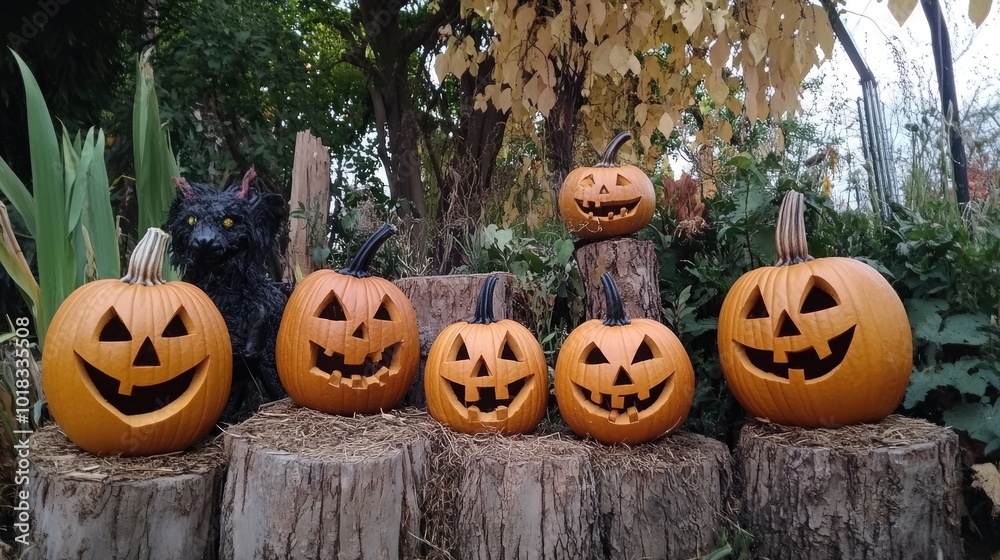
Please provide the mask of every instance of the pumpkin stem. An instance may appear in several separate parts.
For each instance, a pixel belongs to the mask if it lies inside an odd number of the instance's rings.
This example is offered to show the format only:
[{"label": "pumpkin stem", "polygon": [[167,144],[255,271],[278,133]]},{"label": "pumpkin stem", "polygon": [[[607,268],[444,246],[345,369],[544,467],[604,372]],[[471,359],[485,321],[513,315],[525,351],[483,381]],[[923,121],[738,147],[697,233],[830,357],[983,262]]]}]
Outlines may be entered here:
[{"label": "pumpkin stem", "polygon": [[603,168],[608,167],[618,167],[615,161],[618,151],[624,143],[631,139],[633,135],[628,131],[623,131],[614,137],[602,153],[598,162],[595,166]]},{"label": "pumpkin stem", "polygon": [[135,247],[129,261],[127,272],[121,281],[132,285],[137,284],[148,286],[157,286],[165,284],[162,272],[165,252],[170,235],[157,228],[150,227]]},{"label": "pumpkin stem", "polygon": [[494,314],[493,301],[494,292],[497,281],[497,276],[491,275],[486,279],[478,298],[474,318],[468,323],[473,324],[482,324],[487,325],[498,321]]},{"label": "pumpkin stem", "polygon": [[385,224],[378,230],[369,237],[354,257],[349,266],[340,270],[340,274],[348,274],[358,278],[363,278],[371,276],[369,269],[375,254],[387,239],[397,232],[397,228],[390,224]]},{"label": "pumpkin stem", "polygon": [[605,295],[606,305],[606,317],[602,324],[608,326],[620,326],[629,325],[630,321],[625,315],[620,292],[610,273],[606,272],[601,276],[601,280]]},{"label": "pumpkin stem", "polygon": [[805,229],[804,214],[804,198],[802,194],[796,191],[789,191],[785,196],[780,207],[775,236],[778,259],[775,266],[785,266],[813,260],[813,257],[809,255]]}]

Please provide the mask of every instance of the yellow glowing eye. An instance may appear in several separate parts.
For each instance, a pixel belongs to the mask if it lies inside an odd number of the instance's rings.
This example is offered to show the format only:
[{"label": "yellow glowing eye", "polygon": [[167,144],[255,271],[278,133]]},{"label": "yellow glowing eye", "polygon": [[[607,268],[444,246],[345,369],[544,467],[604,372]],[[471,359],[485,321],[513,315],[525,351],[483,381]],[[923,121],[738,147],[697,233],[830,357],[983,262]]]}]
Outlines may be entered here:
[{"label": "yellow glowing eye", "polygon": [[234,224],[234,223],[233,219],[226,217],[222,222],[223,226],[226,228],[231,228]]},{"label": "yellow glowing eye", "polygon": [[197,220],[198,219],[194,216],[189,216],[188,220],[187,221],[189,225],[189,226],[193,226],[196,224]]}]

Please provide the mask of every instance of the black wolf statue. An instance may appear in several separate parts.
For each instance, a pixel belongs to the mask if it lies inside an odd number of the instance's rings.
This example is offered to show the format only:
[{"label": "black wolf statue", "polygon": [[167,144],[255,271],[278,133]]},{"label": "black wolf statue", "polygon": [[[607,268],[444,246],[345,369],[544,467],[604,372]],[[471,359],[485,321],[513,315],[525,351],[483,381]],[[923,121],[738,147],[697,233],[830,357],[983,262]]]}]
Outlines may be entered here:
[{"label": "black wolf statue", "polygon": [[172,239],[171,264],[181,271],[183,280],[198,286],[212,299],[226,321],[233,348],[233,386],[221,422],[234,423],[247,419],[262,403],[286,397],[286,393],[280,383],[275,364],[275,341],[282,313],[290,291],[286,284],[273,281],[267,267],[278,255],[277,236],[285,217],[285,204],[279,194],[250,192],[250,183],[257,176],[252,166],[241,181],[220,192],[207,185],[187,182],[183,177],[173,179],[179,191],[168,213],[167,226]]}]

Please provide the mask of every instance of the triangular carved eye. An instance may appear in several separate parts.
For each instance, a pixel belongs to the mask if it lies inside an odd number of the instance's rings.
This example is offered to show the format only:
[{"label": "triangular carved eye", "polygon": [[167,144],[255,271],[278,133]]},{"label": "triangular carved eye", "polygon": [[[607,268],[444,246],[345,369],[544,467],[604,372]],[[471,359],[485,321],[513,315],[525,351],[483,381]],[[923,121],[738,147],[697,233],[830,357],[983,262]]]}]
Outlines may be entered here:
[{"label": "triangular carved eye", "polygon": [[763,300],[759,287],[755,287],[753,294],[749,297],[750,307],[747,315],[747,319],[755,319],[768,318],[769,314],[766,306]]},{"label": "triangular carved eye", "polygon": [[331,293],[328,301],[319,313],[319,318],[332,321],[347,321],[347,316],[342,304],[335,293]]},{"label": "triangular carved eye", "polygon": [[644,339],[637,349],[632,361],[632,364],[634,364],[653,359],[654,355],[646,339]]},{"label": "triangular carved eye", "polygon": [[835,307],[838,303],[834,296],[830,293],[826,287],[816,282],[810,289],[803,303],[801,313],[811,313]]},{"label": "triangular carved eye", "polygon": [[512,361],[520,361],[517,356],[512,347],[507,339],[505,339],[502,347],[500,353],[500,359]]},{"label": "triangular carved eye", "polygon": [[595,180],[593,175],[588,175],[580,181],[580,187],[590,187],[595,184]]},{"label": "triangular carved eye", "polygon": [[585,360],[586,364],[594,365],[599,364],[605,364],[610,363],[606,357],[600,349],[595,345],[591,345],[591,349],[589,351]]},{"label": "triangular carved eye", "polygon": [[115,310],[112,309],[113,316],[108,321],[101,330],[99,337],[99,341],[106,342],[113,342],[128,341],[132,340],[131,334]]},{"label": "triangular carved eye", "polygon": [[183,308],[180,308],[165,328],[162,334],[163,338],[168,338],[185,336],[189,334],[189,332],[182,317],[183,312]]},{"label": "triangular carved eye", "polygon": [[631,184],[631,181],[628,180],[628,178],[620,174],[617,177],[616,185],[619,186],[626,186]]},{"label": "triangular carved eye", "polygon": [[461,337],[458,337],[459,344],[455,354],[454,361],[469,360],[470,358],[466,345]]},{"label": "triangular carved eye", "polygon": [[395,307],[389,296],[385,296],[380,306],[372,318],[379,320],[392,321],[393,319]]}]

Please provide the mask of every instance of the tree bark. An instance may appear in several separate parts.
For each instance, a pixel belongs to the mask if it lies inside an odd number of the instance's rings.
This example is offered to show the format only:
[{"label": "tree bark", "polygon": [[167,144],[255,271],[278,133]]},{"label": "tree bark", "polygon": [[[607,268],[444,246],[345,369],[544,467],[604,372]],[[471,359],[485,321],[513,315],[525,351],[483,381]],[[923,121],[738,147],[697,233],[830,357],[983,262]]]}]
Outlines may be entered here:
[{"label": "tree bark", "polygon": [[222,535],[221,559],[384,559],[415,558],[420,556],[422,490],[426,480],[426,464],[432,441],[423,435],[439,429],[425,413],[408,412],[347,418],[323,414],[281,401],[226,433],[225,450],[230,464],[223,495],[221,519]]},{"label": "tree bark", "polygon": [[761,554],[776,560],[907,559],[964,558],[960,533],[960,502],[961,476],[958,470],[958,438],[951,430],[913,419],[893,415],[882,422],[835,429],[804,429],[750,423],[741,432],[735,454],[735,471],[743,486],[738,490],[744,526],[753,535]]},{"label": "tree bark", "polygon": [[296,138],[289,207],[292,212],[297,211],[301,205],[304,211],[304,216],[290,218],[289,242],[286,250],[284,266],[284,281],[294,285],[297,268],[303,277],[314,271],[316,267],[311,253],[311,247],[318,243],[325,245],[327,239],[316,239],[317,235],[326,233],[329,214],[330,194],[330,154],[319,138],[312,136],[309,131],[300,131]]},{"label": "tree bark", "polygon": [[660,320],[662,315],[662,307],[659,289],[659,264],[652,242],[625,238],[620,238],[589,243],[576,250],[575,255],[585,287],[585,307],[586,319],[604,319],[606,307],[604,294],[600,280],[601,275],[605,272],[611,273],[621,292],[626,316],[630,318],[648,318]]},{"label": "tree bark", "polygon": [[31,443],[30,495],[34,501],[31,507],[33,519],[33,546],[23,552],[22,558],[33,559],[75,558],[100,560],[114,558],[180,560],[217,558],[218,545],[218,519],[221,489],[225,468],[223,453],[218,445],[209,445],[170,456],[139,458],[97,457],[77,449],[54,424],[37,431]]}]

